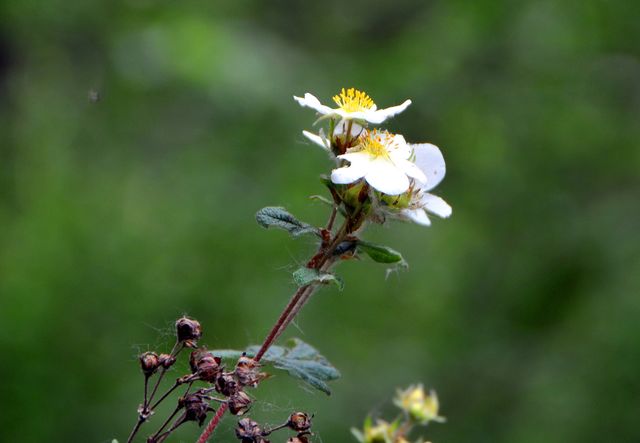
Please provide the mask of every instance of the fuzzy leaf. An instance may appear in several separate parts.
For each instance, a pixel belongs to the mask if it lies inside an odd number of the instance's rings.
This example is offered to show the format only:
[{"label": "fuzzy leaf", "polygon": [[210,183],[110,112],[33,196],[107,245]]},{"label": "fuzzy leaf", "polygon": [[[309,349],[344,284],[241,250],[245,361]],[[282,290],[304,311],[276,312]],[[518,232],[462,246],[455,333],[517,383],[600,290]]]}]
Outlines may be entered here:
[{"label": "fuzzy leaf", "polygon": [[[316,349],[299,339],[295,338],[289,341],[289,346],[272,346],[262,358],[262,362],[273,366],[278,369],[284,370],[293,377],[300,379],[311,386],[324,392],[329,395],[331,392],[326,382],[334,380],[340,377],[340,372],[327,361]],[[211,354],[225,358],[236,359],[242,355],[243,351],[227,350],[213,350]],[[250,346],[244,352],[251,357],[257,353],[259,346]]]},{"label": "fuzzy leaf", "polygon": [[358,242],[358,249],[366,253],[373,260],[380,263],[390,263],[388,264],[396,263],[403,265],[407,263],[399,252],[389,247],[382,245],[367,242],[360,240]]},{"label": "fuzzy leaf", "polygon": [[296,285],[300,287],[309,285],[315,283],[323,284],[334,283],[341,291],[344,287],[344,283],[341,278],[333,274],[319,272],[318,270],[305,267],[301,267],[293,273],[293,278]]},{"label": "fuzzy leaf", "polygon": [[313,234],[319,235],[319,230],[312,226],[297,219],[284,208],[282,207],[266,207],[259,210],[256,214],[256,219],[259,224],[265,228],[276,227],[287,231],[295,237],[300,235],[312,233]]}]

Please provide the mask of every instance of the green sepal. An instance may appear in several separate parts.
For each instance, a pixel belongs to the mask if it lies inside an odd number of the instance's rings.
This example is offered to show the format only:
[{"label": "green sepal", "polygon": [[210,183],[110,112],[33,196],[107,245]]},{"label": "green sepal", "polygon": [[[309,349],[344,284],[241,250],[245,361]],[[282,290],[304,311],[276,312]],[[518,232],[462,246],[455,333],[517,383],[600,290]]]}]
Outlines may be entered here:
[{"label": "green sepal", "polygon": [[379,263],[406,265],[406,262],[401,254],[397,251],[387,246],[377,244],[368,242],[362,240],[358,240],[358,249],[366,253],[370,258]]}]

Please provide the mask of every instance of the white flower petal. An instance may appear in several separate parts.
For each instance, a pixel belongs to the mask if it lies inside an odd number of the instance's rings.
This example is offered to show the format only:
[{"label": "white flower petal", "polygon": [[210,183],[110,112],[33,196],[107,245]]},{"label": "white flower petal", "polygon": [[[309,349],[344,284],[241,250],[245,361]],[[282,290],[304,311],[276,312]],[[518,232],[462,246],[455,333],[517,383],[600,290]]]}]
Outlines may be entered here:
[{"label": "white flower petal", "polygon": [[321,114],[327,114],[334,113],[334,110],[327,106],[321,104],[319,100],[313,95],[309,93],[305,93],[304,97],[302,98],[294,96],[294,98],[301,106],[305,107],[309,107],[315,110]]},{"label": "white flower petal", "polygon": [[420,188],[428,192],[440,183],[444,177],[446,172],[446,167],[444,158],[438,147],[432,144],[426,143],[422,144],[412,144],[415,154],[415,164],[423,171],[427,178],[426,185]]},{"label": "white flower petal", "polygon": [[417,180],[422,183],[427,183],[427,178],[421,169],[414,163],[410,161],[406,160],[399,160],[394,163],[408,176]]},{"label": "white flower petal", "polygon": [[448,218],[452,213],[452,207],[448,204],[441,198],[432,194],[426,193],[421,197],[421,204],[425,210],[426,210],[443,218]]},{"label": "white flower petal", "polygon": [[411,100],[407,100],[400,105],[395,106],[370,112],[366,119],[368,121],[375,124],[378,124],[383,122],[390,117],[402,112],[412,103]]},{"label": "white flower petal", "polygon": [[338,158],[349,161],[351,164],[358,163],[362,164],[363,167],[368,167],[372,159],[371,155],[364,151],[355,151],[357,152],[352,152],[344,154],[338,156]]},{"label": "white flower petal", "polygon": [[414,222],[420,225],[426,226],[430,226],[431,222],[429,218],[424,210],[420,208],[416,209],[406,209],[402,210],[401,214],[405,217]]},{"label": "white flower petal", "polygon": [[369,169],[371,163],[370,158],[366,153],[354,153],[341,155],[338,157],[346,160],[352,163],[348,166],[339,168],[333,170],[331,176],[331,182],[338,184],[347,184],[355,182],[366,175]]},{"label": "white flower petal", "polygon": [[409,180],[404,172],[387,159],[378,158],[370,162],[364,179],[375,189],[388,195],[398,195],[406,192],[409,187]]},{"label": "white flower petal", "polygon": [[305,130],[306,131],[302,131],[304,136],[313,143],[319,146],[328,151],[330,150],[330,145],[328,140],[324,138],[319,135],[317,135]]}]

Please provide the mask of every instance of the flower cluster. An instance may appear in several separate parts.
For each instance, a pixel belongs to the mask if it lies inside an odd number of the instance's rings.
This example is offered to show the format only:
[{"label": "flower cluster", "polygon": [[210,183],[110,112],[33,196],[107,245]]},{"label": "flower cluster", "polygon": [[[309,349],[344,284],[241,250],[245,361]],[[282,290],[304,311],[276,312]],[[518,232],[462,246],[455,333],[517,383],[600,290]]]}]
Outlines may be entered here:
[{"label": "flower cluster", "polygon": [[379,110],[373,100],[364,92],[349,87],[332,98],[338,107],[334,108],[324,105],[312,94],[307,93],[302,97],[293,97],[300,105],[313,109],[320,114],[319,121],[329,120],[328,132],[322,129],[316,134],[303,130],[303,135],[310,141],[326,150],[336,161],[336,168],[331,172],[329,184],[334,198],[344,205],[347,212],[363,212],[370,220],[384,222],[387,217],[408,220],[426,226],[431,224],[427,212],[445,218],[451,215],[452,209],[443,199],[430,193],[444,178],[446,170],[445,161],[438,147],[430,143],[409,144],[402,135],[392,133],[386,130],[370,128],[405,110],[412,103],[409,99],[400,105]]},{"label": "flower cluster", "polygon": [[[438,414],[439,404],[435,391],[426,394],[422,385],[414,385],[405,390],[399,390],[394,400],[394,404],[404,412],[402,416],[391,422],[379,418],[374,422],[371,417],[367,417],[362,430],[353,428],[352,432],[360,443],[409,443],[409,434],[416,425],[426,425],[432,421],[441,423],[446,420]],[[417,443],[423,442],[420,438]]]},{"label": "flower cluster", "polygon": [[440,422],[445,422],[444,418],[438,415],[439,407],[439,402],[436,392],[433,390],[426,394],[423,387],[420,383],[419,385],[411,386],[405,390],[399,390],[394,400],[394,404],[404,411],[412,421],[425,425],[431,421]]}]

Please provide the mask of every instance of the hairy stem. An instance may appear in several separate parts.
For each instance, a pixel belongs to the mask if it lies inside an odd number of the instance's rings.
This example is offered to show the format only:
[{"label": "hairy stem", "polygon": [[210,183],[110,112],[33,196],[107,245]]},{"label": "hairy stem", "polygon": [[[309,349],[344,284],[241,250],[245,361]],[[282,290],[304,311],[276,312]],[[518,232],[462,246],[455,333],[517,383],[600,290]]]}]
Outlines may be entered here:
[{"label": "hairy stem", "polygon": [[[317,288],[318,284],[312,284],[298,288],[287,304],[274,325],[266,337],[253,360],[259,361],[272,345],[277,338],[282,334],[287,327],[295,318]],[[328,270],[334,263],[333,253],[337,247],[348,236],[350,223],[347,218],[328,246],[324,247],[321,245],[320,250],[308,262],[307,267],[320,270]],[[225,403],[220,407],[203,432],[196,443],[205,443],[214,431],[227,409],[227,404]],[[330,220],[331,225],[333,222],[333,215]]]},{"label": "hairy stem", "polygon": [[[267,336],[264,341],[254,359],[259,361],[277,338],[281,335],[317,288],[317,284],[312,284],[306,286],[300,287],[294,294]],[[328,269],[327,264],[332,264],[333,260],[331,260],[333,253],[338,245],[343,241],[346,236],[347,228],[347,222],[345,222],[325,251],[321,249],[309,262],[307,266],[320,270],[324,270]],[[318,255],[319,259],[315,260]]]},{"label": "hairy stem", "polygon": [[227,403],[223,403],[218,409],[216,413],[212,419],[207,425],[207,426],[197,441],[197,443],[206,443],[209,438],[212,434],[227,409],[228,405]]}]

